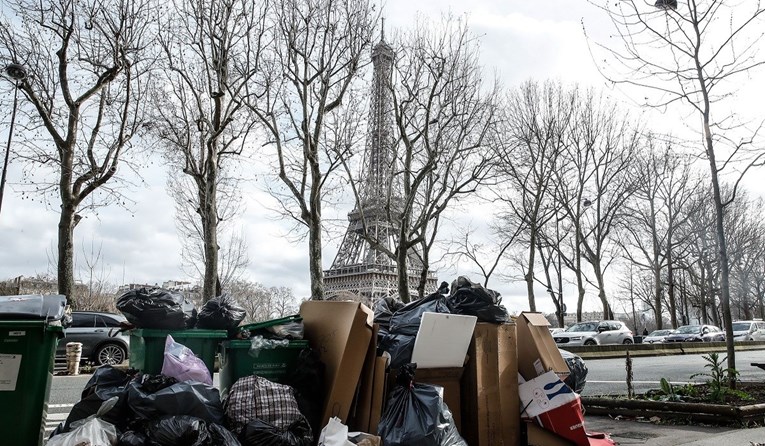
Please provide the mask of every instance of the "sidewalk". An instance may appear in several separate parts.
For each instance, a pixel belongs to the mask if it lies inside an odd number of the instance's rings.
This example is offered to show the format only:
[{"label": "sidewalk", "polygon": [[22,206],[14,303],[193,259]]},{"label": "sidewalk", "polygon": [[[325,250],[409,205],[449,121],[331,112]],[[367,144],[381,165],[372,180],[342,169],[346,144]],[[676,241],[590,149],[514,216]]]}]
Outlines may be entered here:
[{"label": "sidewalk", "polygon": [[765,427],[746,429],[735,429],[727,427],[685,426],[657,425],[649,422],[626,419],[615,419],[605,416],[593,416],[585,416],[585,425],[588,431],[608,433],[619,445],[672,446],[680,445],[691,446],[765,446]]}]

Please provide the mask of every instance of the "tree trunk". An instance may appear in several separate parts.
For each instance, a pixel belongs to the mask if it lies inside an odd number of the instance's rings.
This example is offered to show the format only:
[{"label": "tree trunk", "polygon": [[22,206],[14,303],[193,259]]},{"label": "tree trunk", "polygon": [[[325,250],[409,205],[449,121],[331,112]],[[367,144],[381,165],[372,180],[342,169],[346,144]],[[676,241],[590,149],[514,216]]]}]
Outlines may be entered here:
[{"label": "tree trunk", "polygon": [[218,222],[215,192],[208,189],[214,189],[214,186],[208,188],[207,199],[203,209],[204,229],[204,242],[205,264],[203,283],[203,301],[205,302],[216,296],[218,277],[218,258],[219,248],[217,240],[217,234]]},{"label": "tree trunk", "polygon": [[[313,217],[309,223],[309,266],[311,286],[311,300],[324,300],[323,270],[322,269],[322,256],[321,219]],[[320,215],[320,210],[315,208],[314,211]]]},{"label": "tree trunk", "polygon": [[668,247],[667,258],[667,262],[668,274],[667,278],[668,284],[668,289],[669,307],[671,322],[673,328],[678,328],[676,301],[675,295],[674,278],[674,271],[671,254],[671,251]]},{"label": "tree trunk", "polygon": [[535,298],[534,293],[534,269],[536,246],[536,228],[532,225],[530,232],[530,241],[528,257],[527,274],[525,275],[525,279],[527,287],[527,292],[529,304],[529,311],[536,312]]},{"label": "tree trunk", "polygon": [[[709,163],[710,163],[716,215],[716,233],[718,241],[719,253],[721,295],[720,299],[724,329],[726,334],[727,360],[727,365],[730,370],[736,370],[734,340],[733,335],[730,304],[729,271],[727,244],[724,231],[724,212],[718,179],[715,156],[713,149],[711,133],[709,127],[709,117],[705,116],[704,128],[707,142]],[[731,388],[735,389],[735,383],[736,379],[735,374],[731,372],[727,375]]]},{"label": "tree trunk", "polygon": [[407,252],[408,251],[401,246],[400,245],[396,252],[397,256],[397,269],[398,283],[399,297],[403,303],[409,303],[411,300],[408,284],[408,275]]},{"label": "tree trunk", "polygon": [[57,271],[58,293],[66,296],[67,302],[73,309],[77,309],[78,303],[73,295],[74,287],[74,259],[73,234],[77,219],[71,198],[62,200],[62,209],[58,226],[58,260]]},{"label": "tree trunk", "polygon": [[609,320],[613,319],[613,314],[610,308],[610,306],[607,300],[603,275],[600,266],[600,262],[596,262],[593,266],[594,271],[599,290],[598,292],[598,296],[603,306],[603,319],[607,319]]}]

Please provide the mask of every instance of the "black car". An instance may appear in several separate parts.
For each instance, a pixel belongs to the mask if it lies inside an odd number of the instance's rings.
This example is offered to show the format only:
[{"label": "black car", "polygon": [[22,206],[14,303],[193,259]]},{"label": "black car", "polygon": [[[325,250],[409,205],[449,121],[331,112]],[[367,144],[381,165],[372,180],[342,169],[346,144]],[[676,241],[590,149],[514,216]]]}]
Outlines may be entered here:
[{"label": "black car", "polygon": [[66,344],[70,342],[82,342],[82,362],[92,362],[95,365],[114,365],[122,363],[128,358],[129,346],[129,336],[119,333],[120,323],[127,320],[122,315],[102,312],[77,311],[72,313],[72,324],[65,329],[65,338],[60,341],[55,355],[60,358],[65,357],[66,353]]}]

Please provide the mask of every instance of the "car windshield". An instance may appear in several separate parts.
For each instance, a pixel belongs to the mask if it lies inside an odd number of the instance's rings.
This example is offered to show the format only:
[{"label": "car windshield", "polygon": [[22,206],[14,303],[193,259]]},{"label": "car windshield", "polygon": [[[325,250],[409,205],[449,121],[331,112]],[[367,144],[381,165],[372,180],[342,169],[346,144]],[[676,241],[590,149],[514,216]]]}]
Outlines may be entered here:
[{"label": "car windshield", "polygon": [[570,326],[565,332],[593,332],[597,331],[598,323],[580,323]]},{"label": "car windshield", "polygon": [[656,330],[652,332],[651,332],[649,336],[666,336],[672,333],[672,331],[670,330]]},{"label": "car windshield", "polygon": [[751,323],[747,322],[740,322],[738,323],[733,323],[732,326],[732,330],[735,331],[747,331],[750,329]]},{"label": "car windshield", "polygon": [[700,333],[701,329],[701,326],[695,325],[692,325],[688,326],[683,326],[679,328],[674,332],[677,334],[689,334]]}]

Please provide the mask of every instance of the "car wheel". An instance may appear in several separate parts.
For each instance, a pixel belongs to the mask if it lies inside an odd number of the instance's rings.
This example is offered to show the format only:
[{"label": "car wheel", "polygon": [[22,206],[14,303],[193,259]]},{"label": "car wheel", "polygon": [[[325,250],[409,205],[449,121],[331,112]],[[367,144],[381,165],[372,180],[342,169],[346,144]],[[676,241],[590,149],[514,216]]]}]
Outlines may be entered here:
[{"label": "car wheel", "polygon": [[123,363],[127,356],[127,351],[121,345],[110,343],[98,348],[94,356],[96,365],[117,365]]},{"label": "car wheel", "polygon": [[589,339],[590,340],[586,340],[584,343],[585,346],[593,346],[598,344],[593,340]]},{"label": "car wheel", "polygon": [[623,344],[627,345],[628,344],[633,344],[633,341],[631,339],[627,338],[628,339],[624,339]]}]

